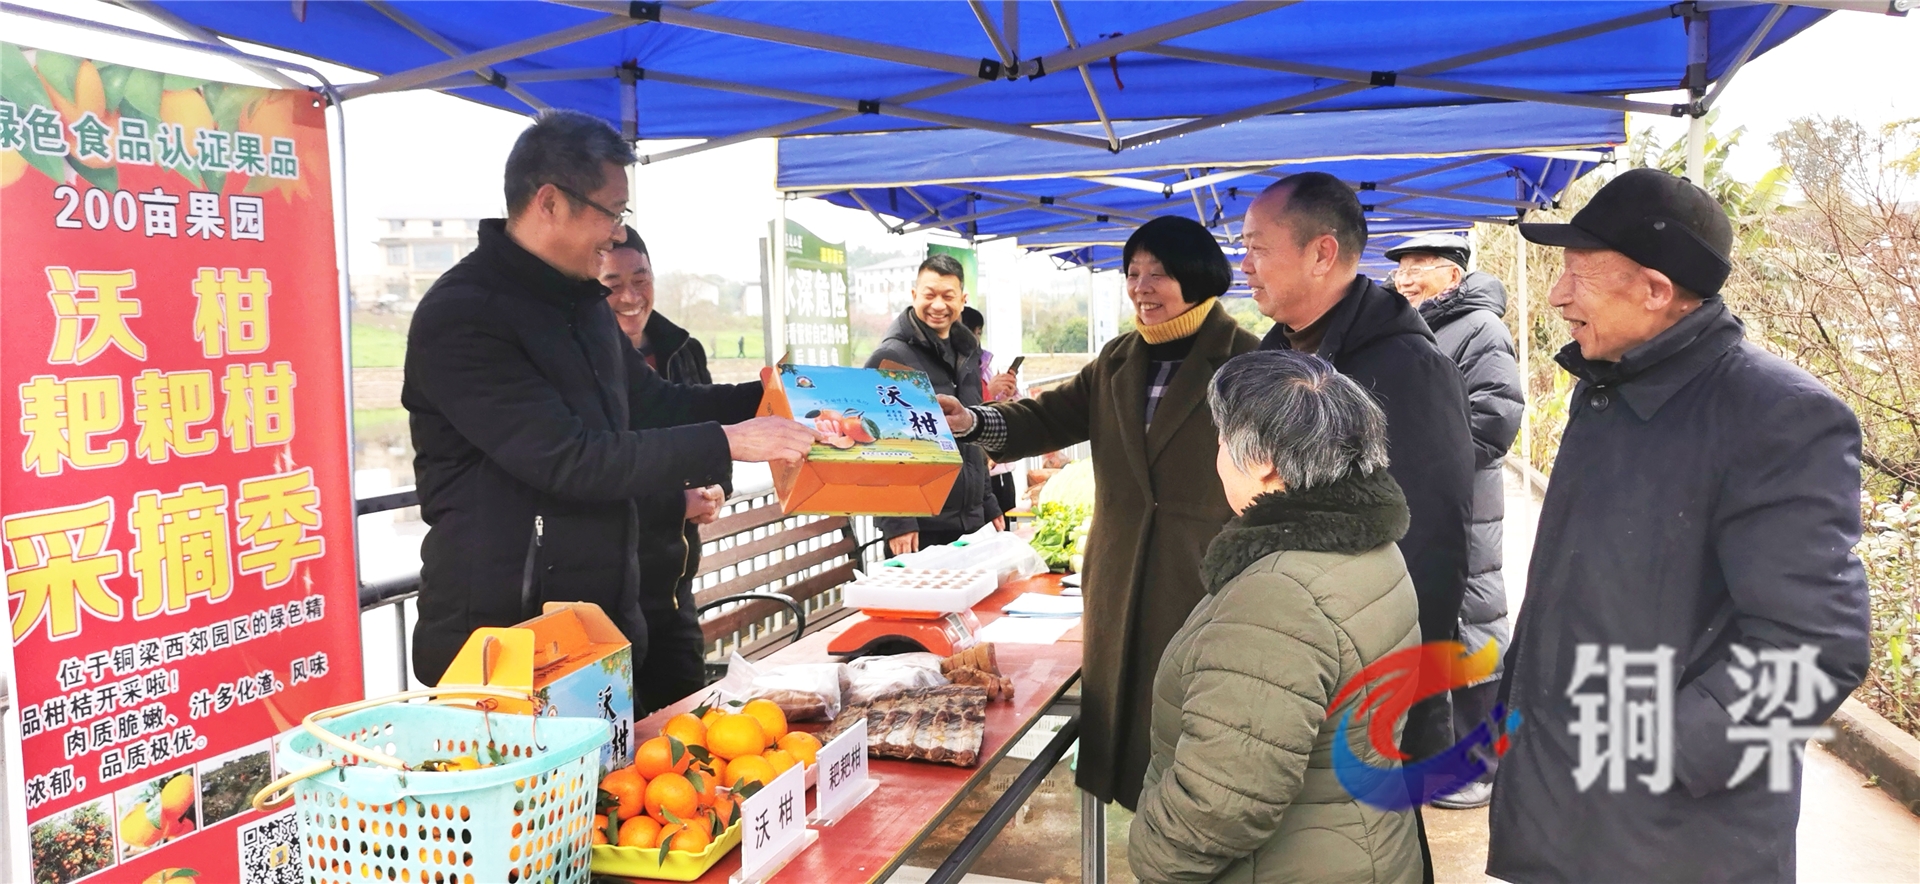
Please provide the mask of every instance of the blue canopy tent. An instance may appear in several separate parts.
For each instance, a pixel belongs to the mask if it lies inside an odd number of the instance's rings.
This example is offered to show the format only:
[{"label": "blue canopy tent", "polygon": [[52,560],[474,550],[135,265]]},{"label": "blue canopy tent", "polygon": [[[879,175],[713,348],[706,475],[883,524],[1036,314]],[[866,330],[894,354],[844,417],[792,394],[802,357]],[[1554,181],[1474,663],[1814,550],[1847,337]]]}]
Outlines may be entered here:
[{"label": "blue canopy tent", "polygon": [[[1363,192],[1376,246],[1387,248],[1411,233],[1462,229],[1478,221],[1513,222],[1531,208],[1550,207],[1567,185],[1605,159],[1626,137],[1624,115],[1613,111],[1509,103],[1318,114],[1270,115],[1110,155],[1054,144],[1022,144],[1016,136],[956,130],[791,138],[780,141],[777,188],[791,196],[811,196],[871,213],[895,233],[941,228],[981,242],[1018,236],[1019,245],[1098,267],[1114,266],[1118,246],[1134,228],[1156,214],[1186,213],[1215,230],[1230,250],[1247,202],[1274,179],[1306,168],[1332,172]],[[1120,132],[1152,124],[1120,123]]]},{"label": "blue canopy tent", "polygon": [[[651,161],[759,137],[930,128],[974,129],[1099,150],[1120,151],[1270,113],[1514,101],[1699,116],[1740,66],[1841,7],[1892,12],[1911,0],[1808,0],[1790,5],[1728,0],[1517,3],[1480,0],[1453,2],[999,2],[635,2],[584,0],[457,3],[409,1],[234,3],[215,0],[122,0],[204,39],[235,38],[374,73],[376,79],[341,87],[343,99],[424,87],[523,113],[550,106],[579,109],[618,123],[636,140],[702,138],[702,144],[651,153]],[[1691,90],[1685,103],[1634,102],[1620,95],[1678,88]],[[1048,125],[1097,121],[1099,131],[1048,129]],[[1125,120],[1160,121],[1147,127],[1117,127]]]}]

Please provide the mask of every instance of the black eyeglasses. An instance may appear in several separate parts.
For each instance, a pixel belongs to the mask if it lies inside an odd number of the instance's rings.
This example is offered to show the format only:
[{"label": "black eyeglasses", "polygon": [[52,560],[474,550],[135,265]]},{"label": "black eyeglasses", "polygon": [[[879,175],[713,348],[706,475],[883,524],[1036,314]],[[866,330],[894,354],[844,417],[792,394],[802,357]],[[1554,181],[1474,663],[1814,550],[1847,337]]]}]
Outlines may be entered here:
[{"label": "black eyeglasses", "polygon": [[617,212],[600,205],[588,197],[570,188],[555,182],[549,182],[557,189],[572,198],[597,210],[619,224],[624,225],[628,219],[631,210]]}]

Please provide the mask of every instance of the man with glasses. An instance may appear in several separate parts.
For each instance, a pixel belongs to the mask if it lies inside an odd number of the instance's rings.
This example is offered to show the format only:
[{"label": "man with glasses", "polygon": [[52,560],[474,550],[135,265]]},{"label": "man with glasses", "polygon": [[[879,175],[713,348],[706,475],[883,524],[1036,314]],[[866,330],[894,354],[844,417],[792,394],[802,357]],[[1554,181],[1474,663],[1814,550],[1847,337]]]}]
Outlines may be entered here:
[{"label": "man with glasses", "polygon": [[[1524,409],[1524,394],[1512,340],[1502,320],[1508,296],[1500,280],[1488,274],[1466,270],[1472,248],[1464,236],[1436,233],[1416,236],[1384,252],[1387,258],[1399,262],[1388,285],[1414,306],[1433,333],[1440,352],[1458,366],[1466,386],[1475,465],[1468,531],[1467,581],[1459,612],[1459,639],[1472,652],[1493,641],[1504,655],[1510,635],[1502,567],[1504,492],[1502,472],[1505,455],[1517,435]],[[1451,691],[1455,736],[1468,734],[1493,712],[1503,667],[1479,683]],[[1488,770],[1479,781],[1430,802],[1435,808],[1474,809],[1489,802],[1498,756],[1487,758]]]},{"label": "man with glasses", "polygon": [[504,168],[507,218],[481,221],[478,248],[436,281],[421,301],[409,331],[402,402],[409,412],[421,513],[430,528],[422,546],[422,582],[413,656],[415,676],[436,683],[470,633],[480,626],[508,626],[538,612],[547,601],[587,601],[599,605],[630,639],[634,661],[647,659],[648,634],[639,591],[637,498],[655,498],[728,481],[733,461],[798,461],[818,434],[789,419],[755,417],[761,385],[677,386],[660,379],[623,335],[597,278],[602,254],[624,239],[629,193],[624,167],[635,161],[630,147],[606,123],[577,112],[551,110],[520,135]]}]

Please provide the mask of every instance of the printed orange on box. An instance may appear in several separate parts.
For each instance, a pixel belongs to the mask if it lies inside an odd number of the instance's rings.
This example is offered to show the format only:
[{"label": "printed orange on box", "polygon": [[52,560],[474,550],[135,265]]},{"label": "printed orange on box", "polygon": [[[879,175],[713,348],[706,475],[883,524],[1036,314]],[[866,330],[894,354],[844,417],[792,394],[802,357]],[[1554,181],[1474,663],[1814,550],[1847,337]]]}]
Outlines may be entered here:
[{"label": "printed orange on box", "polygon": [[792,467],[773,466],[774,485],[786,514],[924,516],[939,513],[963,465],[958,447],[935,400],[933,388],[924,372],[883,368],[872,369],[784,364],[761,370],[765,392],[758,414],[789,417],[814,427],[827,438],[812,445],[806,460]]},{"label": "printed orange on box", "polygon": [[[632,690],[633,665],[630,642],[598,605],[586,602],[546,602],[540,615],[509,628],[484,627],[474,630],[442,678],[438,686],[475,685],[525,689],[541,700],[545,716],[600,718],[610,722],[614,738],[602,748],[602,773],[632,764],[634,747],[630,740],[635,710]],[[533,711],[526,703],[500,699],[500,711],[525,714]]]}]

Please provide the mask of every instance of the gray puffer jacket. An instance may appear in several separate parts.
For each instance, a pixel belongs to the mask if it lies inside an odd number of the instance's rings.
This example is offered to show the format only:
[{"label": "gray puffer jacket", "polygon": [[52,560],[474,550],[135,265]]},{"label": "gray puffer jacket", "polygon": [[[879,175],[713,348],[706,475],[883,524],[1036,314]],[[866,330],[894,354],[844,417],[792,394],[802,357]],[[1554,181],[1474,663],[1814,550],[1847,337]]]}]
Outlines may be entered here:
[{"label": "gray puffer jacket", "polygon": [[[1166,648],[1153,685],[1152,753],[1130,835],[1129,859],[1136,877],[1149,882],[1396,882],[1420,880],[1422,867],[1414,819],[1409,811],[1386,811],[1355,801],[1338,782],[1330,760],[1340,715],[1329,716],[1328,704],[1365,665],[1420,642],[1417,598],[1396,543],[1409,525],[1405,497],[1388,472],[1300,492],[1263,494],[1211,542],[1202,566],[1207,593]],[[1353,749],[1374,767],[1393,766],[1365,738],[1356,738]],[[1356,709],[1373,691],[1363,689],[1336,711]]]},{"label": "gray puffer jacket", "polygon": [[[1502,567],[1504,506],[1503,461],[1519,430],[1524,409],[1524,394],[1512,338],[1502,321],[1508,293],[1497,278],[1482,272],[1469,273],[1454,291],[1419,304],[1419,312],[1433,332],[1440,350],[1460,368],[1468,391],[1470,428],[1476,456],[1469,538],[1468,582],[1460,611],[1460,639],[1470,651],[1477,651],[1489,640],[1498,640],[1503,662],[1511,633]],[[1490,679],[1500,677],[1499,667]]]}]

